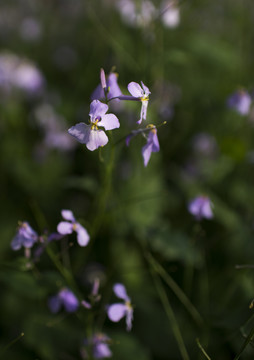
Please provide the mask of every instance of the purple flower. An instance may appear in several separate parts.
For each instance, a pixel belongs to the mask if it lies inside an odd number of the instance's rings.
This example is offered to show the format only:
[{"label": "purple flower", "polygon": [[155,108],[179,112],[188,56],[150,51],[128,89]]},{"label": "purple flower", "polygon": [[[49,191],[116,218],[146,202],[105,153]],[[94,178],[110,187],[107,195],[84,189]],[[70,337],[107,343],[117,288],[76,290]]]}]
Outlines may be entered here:
[{"label": "purple flower", "polygon": [[133,97],[136,98],[135,100],[139,99],[142,103],[141,109],[140,118],[137,122],[140,125],[143,119],[146,120],[147,110],[149,98],[149,94],[151,93],[148,87],[145,86],[141,80],[141,83],[142,87],[137,83],[136,82],[132,82],[128,84],[128,90]]},{"label": "purple flower", "polygon": [[249,112],[252,100],[250,95],[249,95],[247,91],[243,90],[238,90],[227,99],[227,106],[234,109],[235,110],[240,114],[243,115],[247,115]]},{"label": "purple flower", "polygon": [[190,202],[188,206],[188,209],[191,214],[195,216],[197,220],[201,220],[203,218],[209,219],[213,218],[212,205],[212,204],[209,198],[205,196],[199,196],[190,201]]},{"label": "purple flower", "polygon": [[86,144],[86,146],[91,152],[99,147],[106,145],[108,141],[108,138],[104,131],[99,128],[103,126],[105,130],[110,130],[121,127],[118,118],[113,114],[106,114],[108,109],[108,105],[102,103],[98,100],[93,100],[90,106],[90,124],[88,125],[84,123],[79,123],[69,129],[68,132],[73,136],[81,143]]},{"label": "purple flower", "polygon": [[150,159],[152,151],[153,152],[158,152],[160,149],[160,147],[157,135],[157,129],[154,127],[153,126],[149,132],[147,139],[147,143],[142,149],[142,154],[144,162],[144,166],[148,166],[147,165]]},{"label": "purple flower", "polygon": [[74,312],[78,309],[79,305],[79,302],[77,298],[71,290],[67,288],[63,288],[57,295],[53,296],[50,297],[48,301],[48,305],[52,313],[57,313],[60,309],[62,305],[66,311],[69,312]]},{"label": "purple flower", "polygon": [[20,222],[19,225],[17,233],[13,239],[11,243],[11,248],[14,250],[18,250],[23,246],[26,248],[31,248],[34,244],[34,243],[38,241],[38,235],[31,227],[28,222]]},{"label": "purple flower", "polygon": [[57,229],[58,232],[63,235],[71,234],[74,230],[77,234],[77,240],[79,245],[81,246],[85,246],[89,243],[90,237],[87,231],[81,224],[77,222],[71,210],[62,210],[61,213],[62,217],[68,221],[63,221],[58,224]]},{"label": "purple flower", "polygon": [[[106,335],[102,333],[95,333],[93,336],[88,339],[84,339],[84,344],[87,346],[91,346],[92,348],[93,357],[96,359],[100,359],[112,357],[112,353],[108,345],[111,339]],[[83,357],[84,358],[88,358],[87,352],[86,351],[82,353]]]},{"label": "purple flower", "polygon": [[131,300],[127,294],[126,290],[123,284],[118,283],[114,285],[113,290],[116,296],[119,298],[124,300],[124,303],[117,303],[113,304],[108,307],[107,312],[109,319],[114,322],[120,321],[125,315],[126,319],[127,331],[130,331],[132,327],[133,313],[133,309],[131,304]]},{"label": "purple flower", "polygon": [[114,98],[122,95],[122,93],[119,86],[117,82],[118,77],[118,73],[113,72],[108,75],[108,76],[106,80],[106,88],[105,85],[105,80],[101,72],[101,84],[99,84],[93,92],[91,96],[92,101],[93,100],[97,100],[105,98],[104,88],[102,87],[105,87],[108,99]]}]

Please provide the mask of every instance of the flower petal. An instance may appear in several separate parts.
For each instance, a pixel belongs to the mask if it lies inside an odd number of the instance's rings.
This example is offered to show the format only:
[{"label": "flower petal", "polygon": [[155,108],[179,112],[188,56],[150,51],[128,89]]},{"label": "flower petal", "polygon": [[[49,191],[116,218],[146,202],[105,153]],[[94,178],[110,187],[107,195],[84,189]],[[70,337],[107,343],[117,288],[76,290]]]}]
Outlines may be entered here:
[{"label": "flower petal", "polygon": [[147,165],[150,159],[153,147],[153,144],[148,142],[143,148],[142,146],[142,154],[144,162],[144,166],[148,166]]},{"label": "flower petal", "polygon": [[107,130],[110,130],[121,127],[118,119],[114,114],[107,114],[101,117],[101,121],[97,124],[100,126],[104,127],[106,131]]},{"label": "flower petal", "polygon": [[54,296],[51,296],[48,300],[48,307],[49,305],[50,310],[52,313],[56,313],[60,310],[61,304],[61,300],[58,295]]},{"label": "flower petal", "polygon": [[86,145],[87,148],[91,151],[93,151],[99,147],[102,146],[106,145],[108,141],[108,137],[107,136],[103,130],[91,130],[90,133],[89,140]]},{"label": "flower petal", "polygon": [[149,88],[145,85],[144,84],[141,80],[141,84],[144,90],[145,95],[147,96],[152,93],[150,91]]},{"label": "flower petal", "polygon": [[105,115],[108,109],[108,105],[107,105],[103,103],[98,100],[93,100],[91,104],[90,105],[90,110],[89,117],[90,115],[91,119],[95,119],[96,117]]},{"label": "flower petal", "polygon": [[108,308],[107,313],[110,320],[114,322],[117,322],[125,316],[126,314],[127,308],[126,310],[126,305],[119,303],[115,303],[117,304],[110,305]]},{"label": "flower petal", "polygon": [[75,222],[75,218],[72,211],[68,210],[62,210],[61,213],[62,217],[66,220],[73,222]]},{"label": "flower petal", "polygon": [[133,309],[131,308],[127,310],[126,317],[126,321],[127,331],[130,331],[132,327],[133,315]]},{"label": "flower petal", "polygon": [[102,343],[95,344],[94,347],[93,351],[93,355],[95,359],[99,359],[108,358],[112,356],[112,353],[107,344],[100,342]]},{"label": "flower petal", "polygon": [[137,97],[142,97],[144,92],[139,84],[135,82],[131,82],[130,84],[129,82],[127,89],[128,87],[128,90],[132,96]]},{"label": "flower petal", "polygon": [[126,301],[129,301],[130,299],[127,294],[125,286],[122,284],[118,283],[113,286],[113,290],[115,294],[117,297]]},{"label": "flower petal", "polygon": [[76,224],[77,240],[79,245],[82,246],[86,246],[88,243],[90,239],[90,237],[87,231],[84,227],[79,224]]},{"label": "flower petal", "polygon": [[74,312],[78,309],[79,305],[79,302],[77,298],[71,290],[67,289],[62,289],[59,294],[59,298],[61,299],[62,303],[64,306],[66,311],[69,312]]},{"label": "flower petal", "polygon": [[68,133],[77,139],[80,143],[85,144],[89,141],[90,134],[91,130],[91,126],[88,125],[84,123],[79,123],[77,124],[69,129],[68,128]]},{"label": "flower petal", "polygon": [[57,231],[61,234],[63,235],[70,234],[73,232],[73,224],[69,222],[60,222],[57,227]]},{"label": "flower petal", "polygon": [[16,250],[15,251],[20,249],[22,246],[22,239],[23,239],[18,233],[13,239],[11,243],[11,246],[12,250]]}]

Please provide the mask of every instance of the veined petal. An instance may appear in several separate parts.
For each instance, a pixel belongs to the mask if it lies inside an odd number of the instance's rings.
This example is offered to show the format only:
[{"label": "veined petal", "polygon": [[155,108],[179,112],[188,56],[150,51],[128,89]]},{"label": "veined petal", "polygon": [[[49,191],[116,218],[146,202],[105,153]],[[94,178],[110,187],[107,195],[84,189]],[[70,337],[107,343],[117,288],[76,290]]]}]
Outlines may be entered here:
[{"label": "veined petal", "polygon": [[118,119],[114,114],[106,114],[101,117],[101,121],[97,124],[100,126],[104,127],[106,131],[107,130],[110,130],[121,127]]},{"label": "veined petal", "polygon": [[90,105],[90,111],[89,116],[90,116],[92,120],[99,116],[104,116],[108,109],[108,105],[107,105],[103,103],[98,100],[93,100],[91,104]]},{"label": "veined petal", "polygon": [[106,145],[108,141],[108,137],[107,136],[103,130],[91,130],[90,133],[89,140],[86,144],[87,148],[91,151],[93,151],[99,147],[102,146]]},{"label": "veined petal", "polygon": [[78,224],[77,225],[76,231],[77,233],[77,240],[79,245],[82,246],[86,246],[88,243],[90,239],[90,237],[87,231],[82,225]]},{"label": "veined petal", "polygon": [[138,83],[134,82],[130,82],[132,83],[129,83],[127,89],[128,87],[128,90],[132,96],[137,97],[142,97],[143,95],[143,91],[141,87]]},{"label": "veined petal", "polygon": [[73,224],[69,222],[60,222],[57,227],[57,231],[61,234],[63,235],[70,234],[73,232]]},{"label": "veined petal", "polygon": [[77,124],[69,129],[68,128],[68,133],[77,139],[80,143],[85,144],[87,144],[89,140],[91,130],[91,126],[84,123],[79,123]]},{"label": "veined petal", "polygon": [[126,305],[119,303],[115,303],[117,304],[110,305],[108,308],[107,312],[108,316],[111,321],[116,322],[120,321],[120,319],[121,319],[126,315],[126,311],[127,311]]},{"label": "veined petal", "polygon": [[118,283],[113,286],[113,290],[115,294],[117,297],[126,301],[129,301],[130,299],[127,294],[125,286],[122,284]]},{"label": "veined petal", "polygon": [[61,213],[62,217],[66,220],[73,222],[75,222],[75,218],[72,211],[70,210],[62,210]]}]

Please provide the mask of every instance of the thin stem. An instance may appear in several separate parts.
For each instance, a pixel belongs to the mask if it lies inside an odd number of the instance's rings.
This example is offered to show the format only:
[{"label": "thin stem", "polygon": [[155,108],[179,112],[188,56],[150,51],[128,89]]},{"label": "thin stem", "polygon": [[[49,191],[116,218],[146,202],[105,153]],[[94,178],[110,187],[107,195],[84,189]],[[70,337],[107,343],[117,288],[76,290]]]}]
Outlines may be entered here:
[{"label": "thin stem", "polygon": [[197,310],[185,294],[173,279],[165,270],[155,259],[151,254],[146,254],[147,259],[153,267],[153,268],[163,279],[175,294],[181,302],[186,308],[196,323],[200,326],[202,326],[204,322],[201,316]]},{"label": "thin stem", "polygon": [[244,342],[239,352],[234,359],[234,360],[238,360],[247,346],[252,340],[252,339],[254,336],[254,327],[253,327],[250,332],[248,336]]},{"label": "thin stem", "polygon": [[207,360],[211,360],[211,359],[206,352],[202,346],[199,340],[200,339],[196,339],[197,344],[200,349],[206,358]]},{"label": "thin stem", "polygon": [[0,351],[1,356],[13,345],[18,341],[24,336],[24,335],[23,331],[18,337],[13,340],[4,347],[1,352]]},{"label": "thin stem", "polygon": [[149,263],[150,267],[150,271],[152,276],[157,290],[165,311],[169,320],[170,321],[173,333],[178,344],[179,350],[181,354],[183,360],[188,360],[190,359],[185,346],[176,318],[165,291],[163,287],[162,283],[154,268],[151,263]]}]

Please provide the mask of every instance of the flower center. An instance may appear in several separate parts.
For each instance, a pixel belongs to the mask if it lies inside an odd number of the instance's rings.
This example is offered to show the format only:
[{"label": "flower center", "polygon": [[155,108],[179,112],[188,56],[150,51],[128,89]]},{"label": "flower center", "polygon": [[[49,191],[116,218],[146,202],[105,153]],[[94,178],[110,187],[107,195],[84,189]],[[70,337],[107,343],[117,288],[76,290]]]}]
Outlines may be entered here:
[{"label": "flower center", "polygon": [[102,121],[101,120],[101,117],[99,116],[97,116],[94,121],[90,121],[92,125],[91,128],[93,130],[98,130],[98,122]]}]

